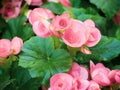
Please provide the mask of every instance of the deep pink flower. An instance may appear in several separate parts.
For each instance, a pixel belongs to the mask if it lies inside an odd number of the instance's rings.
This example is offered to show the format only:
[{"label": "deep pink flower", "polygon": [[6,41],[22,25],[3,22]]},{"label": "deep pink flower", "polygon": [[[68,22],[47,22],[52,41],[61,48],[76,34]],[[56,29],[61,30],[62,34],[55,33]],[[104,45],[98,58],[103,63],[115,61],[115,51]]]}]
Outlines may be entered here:
[{"label": "deep pink flower", "polygon": [[87,38],[88,34],[87,36],[87,30],[85,24],[83,22],[76,20],[72,20],[72,24],[71,27],[70,27],[67,29],[65,31],[62,36],[62,38],[63,42],[69,46],[74,47],[80,47],[85,44],[86,40],[87,42]]},{"label": "deep pink flower", "polygon": [[37,21],[40,21],[52,19],[54,16],[54,15],[51,10],[50,10],[46,8],[36,8],[32,10],[29,14],[28,18],[30,23],[32,24]]},{"label": "deep pink flower", "polygon": [[89,81],[88,80],[84,80],[79,78],[75,78],[73,82],[72,89],[73,90],[86,90],[87,89],[89,85]]},{"label": "deep pink flower", "polygon": [[14,18],[18,16],[20,12],[21,6],[22,1],[14,1],[12,0],[8,2],[6,0],[3,4],[3,6],[1,10],[1,15],[2,13],[3,17],[8,18]]},{"label": "deep pink flower", "polygon": [[81,66],[75,62],[72,63],[72,68],[70,69],[68,73],[72,76],[74,77],[72,78],[78,78],[79,77],[81,79],[85,79],[83,80],[88,79],[88,71],[86,67],[82,66]]},{"label": "deep pink flower", "polygon": [[11,44],[10,40],[6,39],[1,39],[0,42],[0,57],[2,58],[6,58],[10,55],[11,51],[10,47],[11,49]]},{"label": "deep pink flower", "polygon": [[49,29],[50,23],[46,20],[42,21],[41,23],[41,21],[37,21],[33,23],[33,30],[36,35],[44,38],[47,37],[51,36],[52,34]]},{"label": "deep pink flower", "polygon": [[116,83],[115,76],[118,71],[119,70],[111,70],[108,75],[108,76],[110,80],[114,85],[115,81]]},{"label": "deep pink flower", "polygon": [[87,90],[101,90],[99,84],[92,80],[89,82],[89,86]]},{"label": "deep pink flower", "polygon": [[95,25],[93,21],[89,19],[84,22],[88,31],[87,34],[88,32],[88,37],[87,35],[88,39],[87,42],[85,44],[86,46],[91,47],[95,46],[100,40],[101,38],[101,34],[99,29],[95,27]]},{"label": "deep pink flower", "polygon": [[71,7],[70,2],[70,0],[59,0],[61,3],[62,4],[67,7]]},{"label": "deep pink flower", "polygon": [[120,84],[120,70],[116,72],[115,79],[118,84]]},{"label": "deep pink flower", "polygon": [[70,75],[66,73],[60,73],[53,75],[50,79],[50,86],[49,90],[71,90],[72,89],[73,77]]},{"label": "deep pink flower", "polygon": [[23,40],[22,39],[18,37],[14,37],[11,42],[11,50],[12,54],[16,55],[19,54],[22,48],[23,44]]},{"label": "deep pink flower", "polygon": [[90,72],[92,80],[93,80],[97,83],[102,86],[107,86],[111,85],[111,82],[108,76],[108,75],[110,71],[111,70],[107,68],[101,63],[99,63],[95,65],[91,60],[90,62]]}]

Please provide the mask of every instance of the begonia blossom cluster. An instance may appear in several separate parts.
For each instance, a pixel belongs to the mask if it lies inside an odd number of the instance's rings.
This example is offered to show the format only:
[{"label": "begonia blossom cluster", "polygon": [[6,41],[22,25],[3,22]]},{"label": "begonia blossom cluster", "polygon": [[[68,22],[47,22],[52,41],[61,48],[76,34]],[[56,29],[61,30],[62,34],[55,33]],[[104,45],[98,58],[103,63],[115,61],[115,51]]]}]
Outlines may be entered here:
[{"label": "begonia blossom cluster", "polygon": [[16,36],[17,37],[14,37],[11,41],[8,39],[0,39],[0,58],[6,58],[10,55],[12,54],[16,55],[20,53],[22,49],[23,44],[23,40],[20,38]]},{"label": "begonia blossom cluster", "polygon": [[72,66],[70,70],[66,73],[58,73],[54,75],[50,78],[50,88],[47,90],[100,90],[104,87],[107,86],[105,87],[113,86],[115,84],[120,84],[120,70],[111,70],[103,65],[102,63],[98,63],[95,65],[91,60],[90,62],[90,70],[86,67],[78,64],[75,62],[72,63]]},{"label": "begonia blossom cluster", "polygon": [[28,17],[29,21],[31,24],[33,28],[34,33],[38,36],[45,38],[49,37],[53,35],[62,39],[65,44],[71,47],[77,48],[81,48],[81,51],[86,54],[91,54],[90,49],[89,51],[87,47],[92,47],[96,45],[100,40],[101,39],[101,35],[100,31],[95,25],[94,21],[93,21],[90,19],[88,19],[83,22],[79,20],[74,19],[70,17],[69,13],[64,13],[61,15],[57,15],[55,16],[49,9],[43,8],[36,8],[30,12]]}]

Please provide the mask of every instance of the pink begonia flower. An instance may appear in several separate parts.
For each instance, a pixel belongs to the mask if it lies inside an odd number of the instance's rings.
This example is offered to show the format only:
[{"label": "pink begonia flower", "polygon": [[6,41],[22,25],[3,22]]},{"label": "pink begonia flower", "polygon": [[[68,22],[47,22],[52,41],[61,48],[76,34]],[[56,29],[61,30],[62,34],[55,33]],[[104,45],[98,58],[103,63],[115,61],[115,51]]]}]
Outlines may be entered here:
[{"label": "pink begonia flower", "polygon": [[23,44],[23,40],[22,39],[18,37],[14,37],[11,42],[11,50],[12,54],[16,55],[19,54],[22,48]]},{"label": "pink begonia flower", "polygon": [[72,20],[73,19],[69,18],[69,14],[67,13],[65,13],[59,16],[54,17],[51,24],[50,28],[54,35],[59,37],[59,35],[60,37],[63,32],[64,34],[64,31],[70,27],[72,23],[71,24]]},{"label": "pink begonia flower", "polygon": [[33,23],[33,30],[34,32],[37,36],[45,38],[51,36],[52,34],[49,29],[50,23],[46,20],[42,21],[41,23],[41,21],[37,21]]},{"label": "pink begonia flower", "polygon": [[107,86],[111,85],[111,82],[109,78],[108,79],[108,75],[110,71],[111,70],[107,68],[101,63],[99,63],[95,65],[91,60],[90,63],[90,72],[92,80],[93,80],[97,83],[102,86]]},{"label": "pink begonia flower", "polygon": [[30,23],[32,24],[37,21],[40,21],[52,19],[54,16],[54,15],[51,10],[50,10],[46,8],[36,8],[32,10],[29,14],[28,18]]},{"label": "pink begonia flower", "polygon": [[115,79],[116,73],[119,71],[117,70],[111,70],[108,75],[108,76],[110,80],[113,84],[117,81]]},{"label": "pink begonia flower", "polygon": [[70,0],[59,0],[59,2],[62,2],[60,3],[67,7],[71,7],[70,2]]},{"label": "pink begonia flower", "polygon": [[78,20],[72,20],[72,24],[71,27],[70,27],[67,29],[65,31],[62,36],[62,38],[63,42],[69,46],[74,47],[80,47],[85,44],[85,43],[87,40],[87,31],[86,27],[84,23]]},{"label": "pink begonia flower", "polygon": [[89,85],[89,81],[88,80],[84,80],[79,78],[75,78],[73,81],[72,90],[86,90],[87,89]]},{"label": "pink begonia flower", "polygon": [[28,5],[37,6],[41,5],[43,3],[42,0],[24,0],[26,1]]},{"label": "pink begonia flower", "polygon": [[115,79],[118,84],[120,84],[120,70],[116,72]]},{"label": "pink begonia flower", "polygon": [[50,86],[49,90],[71,90],[72,89],[73,77],[70,75],[66,73],[58,73],[54,75],[50,78]]},{"label": "pink begonia flower", "polygon": [[5,2],[4,1],[3,6],[1,10],[1,14],[4,16],[2,17],[9,18],[14,18],[18,16],[20,12],[22,1],[15,1],[11,0],[11,2]]},{"label": "pink begonia flower", "polygon": [[88,49],[90,48],[86,47],[82,46],[83,47],[79,47],[81,48],[81,52],[85,54],[92,54],[92,52]]},{"label": "pink begonia flower", "polygon": [[92,80],[89,82],[89,86],[87,90],[101,90],[99,84]]},{"label": "pink begonia flower", "polygon": [[120,8],[113,18],[114,22],[119,25],[120,25]]},{"label": "pink begonia flower", "polygon": [[100,30],[96,28],[94,22],[91,20],[89,19],[84,22],[88,30],[89,35],[88,33],[88,39],[86,43],[85,44],[86,46],[91,47],[95,46],[100,40],[101,39],[101,35]]},{"label": "pink begonia flower", "polygon": [[0,58],[6,58],[10,55],[11,51],[11,50],[10,47],[11,49],[11,44],[10,40],[6,39],[1,39],[0,42]]},{"label": "pink begonia flower", "polygon": [[85,79],[83,80],[88,79],[88,71],[86,67],[81,66],[75,62],[72,63],[72,68],[68,71],[68,75],[69,73],[72,77],[73,75],[73,78],[78,78],[79,77],[81,79]]}]

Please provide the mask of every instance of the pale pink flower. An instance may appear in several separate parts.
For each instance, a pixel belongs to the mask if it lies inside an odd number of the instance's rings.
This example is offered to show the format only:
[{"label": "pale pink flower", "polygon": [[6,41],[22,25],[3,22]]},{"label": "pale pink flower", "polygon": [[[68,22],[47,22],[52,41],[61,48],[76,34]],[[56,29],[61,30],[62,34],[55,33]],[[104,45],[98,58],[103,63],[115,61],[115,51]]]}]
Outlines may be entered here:
[{"label": "pale pink flower", "polygon": [[99,84],[92,80],[89,82],[89,86],[87,90],[101,90]]},{"label": "pale pink flower", "polygon": [[36,8],[32,10],[29,14],[28,18],[30,23],[32,24],[37,21],[40,21],[52,19],[54,16],[54,15],[51,10],[50,10],[46,8]]},{"label": "pale pink flower", "polygon": [[111,82],[109,78],[108,79],[108,75],[110,71],[111,70],[107,68],[101,63],[99,63],[95,65],[91,60],[90,63],[90,72],[92,80],[93,80],[97,83],[102,86],[107,86],[111,85]]},{"label": "pale pink flower", "polygon": [[50,79],[50,88],[47,90],[71,90],[72,89],[73,77],[70,75],[66,73],[60,73],[53,75]]},{"label": "pale pink flower", "polygon": [[85,43],[87,40],[87,31],[86,27],[84,23],[78,20],[72,20],[72,24],[71,27],[70,27],[67,29],[65,31],[62,36],[62,39],[64,43],[71,47],[80,47],[85,44]]},{"label": "pale pink flower", "polygon": [[22,39],[18,37],[14,37],[11,42],[11,50],[12,54],[16,55],[19,54],[22,48],[23,44],[23,40]]},{"label": "pale pink flower", "polygon": [[70,17],[69,19],[69,14],[67,13],[65,13],[59,16],[54,17],[51,24],[50,28],[54,35],[56,36],[60,36],[63,34],[61,33],[65,33],[63,32],[70,27],[72,23],[72,19]]},{"label": "pale pink flower", "polygon": [[67,7],[71,7],[70,2],[70,0],[59,0],[59,2],[62,2],[60,3]]},{"label": "pale pink flower", "polygon": [[95,27],[95,25],[93,21],[89,19],[85,21],[84,24],[85,24],[88,31],[87,34],[88,32],[88,37],[87,35],[88,39],[85,44],[86,46],[91,47],[95,46],[100,40],[101,38],[101,34],[99,29]]},{"label": "pale pink flower", "polygon": [[89,85],[89,81],[88,80],[84,80],[79,78],[75,78],[73,82],[72,90],[86,90],[87,89]]},{"label": "pale pink flower", "polygon": [[37,6],[41,5],[43,3],[42,0],[24,0],[26,1],[28,5]]},{"label": "pale pink flower", "polygon": [[41,23],[41,21],[37,21],[33,23],[33,30],[36,35],[40,37],[44,37],[43,38],[51,36],[52,34],[49,29],[50,23],[46,20],[42,21]]},{"label": "pale pink flower", "polygon": [[10,55],[11,51],[11,49],[10,51],[11,45],[10,40],[6,39],[1,39],[0,42],[0,58],[6,58]]},{"label": "pale pink flower", "polygon": [[68,73],[72,76],[74,77],[72,78],[78,78],[79,77],[81,79],[85,79],[83,80],[88,79],[88,71],[86,67],[80,65],[75,62],[72,63],[72,68],[70,69]]}]

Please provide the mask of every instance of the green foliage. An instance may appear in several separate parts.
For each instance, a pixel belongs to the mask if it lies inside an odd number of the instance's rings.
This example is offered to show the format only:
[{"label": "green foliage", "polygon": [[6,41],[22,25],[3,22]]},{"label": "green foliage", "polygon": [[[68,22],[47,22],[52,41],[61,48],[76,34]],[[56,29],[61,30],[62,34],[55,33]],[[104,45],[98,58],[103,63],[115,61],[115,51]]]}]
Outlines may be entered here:
[{"label": "green foliage", "polygon": [[41,7],[50,9],[50,10],[56,14],[60,14],[59,15],[63,13],[64,11],[63,6],[59,3],[50,2],[45,4],[44,3]]},{"label": "green foliage", "polygon": [[78,60],[78,61],[82,61],[87,60],[87,61],[91,60],[99,62],[102,61],[109,61],[116,57],[120,54],[120,41],[117,40],[117,39],[104,36],[103,36],[100,42],[95,46],[91,48],[92,54],[91,55],[87,55],[80,53],[79,52],[77,56],[76,56]]},{"label": "green foliage", "polygon": [[62,49],[55,49],[53,39],[51,38],[46,38],[34,37],[29,40],[25,42],[23,47],[22,54],[20,56],[19,65],[23,67],[28,69],[29,71],[31,76],[34,77],[40,77],[42,83],[47,85],[50,77],[56,73],[62,72],[66,72],[70,69],[72,61],[70,57],[69,53],[66,53],[68,52]]},{"label": "green foliage", "polygon": [[25,21],[27,21],[27,18],[24,16],[22,15],[18,17],[13,19],[8,20],[8,27],[10,28],[6,28],[8,29],[4,31],[2,35],[2,38],[6,38],[11,39],[16,36],[17,36],[23,39],[24,41],[28,39],[32,36],[34,35],[32,29],[31,25]]},{"label": "green foliage", "polygon": [[110,19],[113,17],[118,10],[120,6],[120,1],[118,0],[106,0],[108,1],[104,0],[98,0],[100,1],[96,0],[90,0],[91,3],[97,6],[97,8],[101,9],[102,11],[102,13],[103,11],[105,15]]},{"label": "green foliage", "polygon": [[72,7],[76,7],[76,8],[80,7],[81,1],[81,0],[76,1],[74,0],[70,0],[70,2],[72,6]]}]

